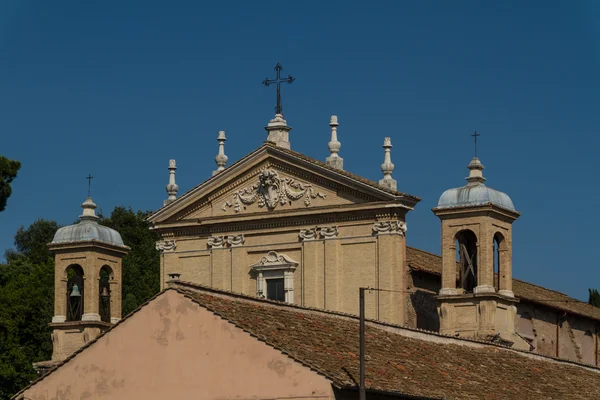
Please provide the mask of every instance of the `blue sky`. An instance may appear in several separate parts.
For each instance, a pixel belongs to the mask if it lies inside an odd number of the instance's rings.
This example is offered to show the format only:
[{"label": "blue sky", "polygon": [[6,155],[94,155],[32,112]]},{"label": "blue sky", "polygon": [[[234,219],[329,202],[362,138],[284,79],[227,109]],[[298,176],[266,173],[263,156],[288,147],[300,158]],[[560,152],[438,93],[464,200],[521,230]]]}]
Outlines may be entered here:
[{"label": "blue sky", "polygon": [[87,193],[87,173],[94,175],[92,196],[106,214],[116,205],[155,211],[166,197],[168,159],[178,160],[177,180],[181,194],[209,177],[214,168],[217,130],[227,130],[226,152],[231,163],[260,146],[267,136],[263,128],[273,114],[275,91],[260,84],[278,60],[297,81],[282,88],[284,112],[290,126],[292,149],[322,160],[328,155],[329,115],[338,114],[345,169],[376,181],[381,178],[383,136],[391,136],[398,189],[424,199],[408,217],[408,244],[440,254],[439,222],[431,211],[443,190],[463,185],[467,165],[473,155],[472,131],[480,132],[479,153],[490,186],[508,193],[523,216],[513,225],[514,276],[587,301],[587,287],[600,287],[600,272],[597,249],[598,163],[600,112],[600,4],[596,2],[527,1],[481,2],[378,1],[366,2],[334,1],[121,2],[35,1],[0,2],[0,154],[23,162],[6,210],[0,214],[0,249],[11,247],[15,230],[41,217],[67,224],[74,222]]}]

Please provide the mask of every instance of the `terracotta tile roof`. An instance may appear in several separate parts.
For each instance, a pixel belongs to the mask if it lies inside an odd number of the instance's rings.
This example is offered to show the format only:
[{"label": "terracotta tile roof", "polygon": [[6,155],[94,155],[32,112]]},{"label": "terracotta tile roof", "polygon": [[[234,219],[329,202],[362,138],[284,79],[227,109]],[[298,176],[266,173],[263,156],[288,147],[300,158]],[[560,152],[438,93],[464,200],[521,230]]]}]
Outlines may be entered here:
[{"label": "terracotta tile roof", "polygon": [[[539,304],[558,310],[564,311],[596,320],[600,320],[600,308],[588,304],[572,298],[562,293],[519,280],[513,278],[513,291],[516,297],[522,300]],[[407,246],[407,262],[410,268],[440,276],[442,265],[440,256]]]},{"label": "terracotta tile roof", "polygon": [[[535,400],[596,399],[600,398],[600,373],[598,369],[509,349],[499,346],[446,337],[438,334],[420,332],[399,327],[371,322],[366,327],[366,385],[368,390],[422,399],[522,399]],[[341,389],[356,389],[359,376],[359,318],[338,313],[307,308],[225,293],[182,282],[176,285],[180,291],[202,306],[301,363],[324,375]]]}]

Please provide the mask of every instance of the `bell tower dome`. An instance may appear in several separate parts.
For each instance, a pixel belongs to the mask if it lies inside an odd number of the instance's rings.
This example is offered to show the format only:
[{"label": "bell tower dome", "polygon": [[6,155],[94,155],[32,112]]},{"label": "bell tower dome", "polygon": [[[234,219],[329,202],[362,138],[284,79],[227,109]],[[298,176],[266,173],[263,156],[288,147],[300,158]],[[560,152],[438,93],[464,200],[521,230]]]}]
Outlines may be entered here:
[{"label": "bell tower dome", "polygon": [[54,316],[51,321],[53,349],[52,362],[61,361],[120,320],[121,314],[122,257],[126,255],[131,248],[125,246],[119,233],[112,229],[98,224],[98,218],[95,214],[96,205],[89,196],[82,205],[83,212],[78,223],[60,228],[48,246],[55,255],[55,285]]},{"label": "bell tower dome", "polygon": [[447,190],[441,196],[436,207],[432,211],[441,220],[442,264],[442,286],[437,299],[441,333],[457,336],[472,337],[488,340],[499,340],[516,347],[529,348],[525,341],[516,334],[516,306],[518,302],[512,291],[512,224],[520,215],[509,196],[485,185],[483,174],[484,167],[478,158],[474,157],[468,165],[469,173],[466,186]]}]

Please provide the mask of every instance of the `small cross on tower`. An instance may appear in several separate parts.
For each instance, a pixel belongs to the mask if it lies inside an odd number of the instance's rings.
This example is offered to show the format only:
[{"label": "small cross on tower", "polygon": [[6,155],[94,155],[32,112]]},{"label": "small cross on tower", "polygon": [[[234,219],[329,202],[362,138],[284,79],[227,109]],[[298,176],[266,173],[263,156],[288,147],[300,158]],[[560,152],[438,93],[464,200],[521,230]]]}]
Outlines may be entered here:
[{"label": "small cross on tower", "polygon": [[280,92],[280,83],[288,83],[290,84],[296,79],[290,75],[286,78],[280,78],[280,74],[283,69],[279,62],[275,65],[276,77],[277,78],[273,79],[266,78],[262,83],[267,87],[275,83],[277,84],[277,104],[275,110],[276,114],[282,114],[282,106]]},{"label": "small cross on tower", "polygon": [[476,133],[478,132],[474,131],[474,134],[470,136],[474,137],[474,145],[475,157],[477,157],[477,137],[481,135]]},{"label": "small cross on tower", "polygon": [[93,178],[94,177],[90,174],[87,175],[89,176],[85,178],[88,180],[88,197],[91,197],[91,181]]}]

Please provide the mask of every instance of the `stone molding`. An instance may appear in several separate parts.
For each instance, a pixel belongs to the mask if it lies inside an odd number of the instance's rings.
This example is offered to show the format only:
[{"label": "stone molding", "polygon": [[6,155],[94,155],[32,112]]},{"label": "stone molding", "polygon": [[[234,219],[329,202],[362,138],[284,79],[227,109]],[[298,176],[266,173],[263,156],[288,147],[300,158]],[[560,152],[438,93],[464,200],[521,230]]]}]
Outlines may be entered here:
[{"label": "stone molding", "polygon": [[239,213],[244,206],[248,206],[257,203],[259,208],[265,207],[272,211],[278,204],[282,206],[304,198],[304,203],[307,207],[311,205],[313,199],[319,197],[323,199],[326,197],[326,193],[316,192],[311,184],[299,182],[291,178],[281,178],[275,169],[263,168],[258,176],[258,182],[246,188],[239,190],[233,194],[232,200],[224,202],[221,208],[224,211],[232,207],[235,213]]},{"label": "stone molding", "polygon": [[301,241],[305,241],[321,239],[328,239],[332,238],[337,237],[339,233],[338,226],[328,226],[324,227],[317,227],[306,229],[301,229],[299,233],[299,237]]},{"label": "stone molding", "polygon": [[237,234],[239,235],[217,236],[213,236],[208,238],[207,242],[207,246],[212,249],[218,249],[225,248],[227,244],[230,247],[236,247],[244,245],[245,239],[244,234]]},{"label": "stone molding", "polygon": [[267,297],[267,280],[275,278],[284,278],[284,284],[285,302],[290,303],[294,303],[294,278],[293,273],[299,263],[284,254],[281,254],[275,251],[269,251],[266,255],[261,257],[259,261],[249,267],[256,277],[256,288],[258,297]]},{"label": "stone molding", "polygon": [[156,250],[163,252],[173,251],[176,250],[177,245],[175,240],[161,240],[156,242]]},{"label": "stone molding", "polygon": [[200,236],[204,236],[211,233],[215,233],[245,230],[255,230],[304,226],[313,224],[341,222],[366,221],[372,220],[378,218],[391,218],[395,216],[390,213],[376,213],[372,210],[349,210],[348,213],[341,214],[334,217],[330,217],[319,214],[301,219],[289,218],[257,222],[253,220],[245,221],[230,221],[225,224],[220,225],[199,227],[193,226],[166,228],[161,229],[170,235],[178,237]]},{"label": "stone molding", "polygon": [[269,251],[266,256],[262,256],[259,261],[251,265],[251,269],[256,270],[270,268],[274,267],[285,268],[290,268],[295,269],[299,263],[288,256],[284,254],[281,254],[275,251]]},{"label": "stone molding", "polygon": [[339,232],[338,227],[336,226],[331,226],[327,227],[322,227],[320,230],[320,234],[323,239],[329,239],[338,236]]},{"label": "stone molding", "polygon": [[217,248],[223,248],[226,242],[224,236],[212,236],[214,237],[209,237],[207,241],[207,246],[214,249]]},{"label": "stone molding", "polygon": [[232,247],[235,247],[243,245],[245,241],[244,234],[240,234],[238,235],[233,235],[227,236],[226,242]]},{"label": "stone molding", "polygon": [[317,239],[318,235],[317,231],[318,227],[314,227],[314,228],[305,229],[301,229],[299,233],[299,237],[301,241],[313,240]]},{"label": "stone molding", "polygon": [[402,221],[380,221],[373,224],[373,230],[376,235],[383,234],[397,234],[404,237],[407,230],[406,223]]}]

